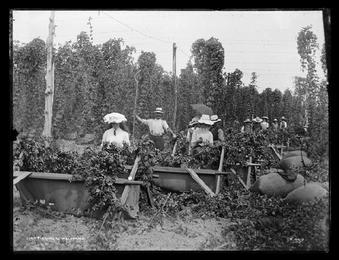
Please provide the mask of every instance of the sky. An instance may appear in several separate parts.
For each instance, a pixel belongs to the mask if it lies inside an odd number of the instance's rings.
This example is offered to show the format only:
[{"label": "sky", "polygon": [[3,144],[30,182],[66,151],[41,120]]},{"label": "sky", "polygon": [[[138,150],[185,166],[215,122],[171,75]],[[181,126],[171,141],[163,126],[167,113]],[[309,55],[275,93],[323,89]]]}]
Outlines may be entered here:
[{"label": "sky", "polygon": [[[322,11],[199,11],[122,11],[96,10],[90,11],[78,10],[70,10],[66,11],[55,11],[55,34],[54,43],[55,47],[68,41],[75,42],[78,34],[82,31],[90,32],[88,21],[90,16],[93,29],[93,44],[101,44],[112,38],[122,38],[126,45],[136,47],[136,53],[134,54],[135,62],[142,51],[150,51],[156,54],[157,62],[168,72],[172,72],[173,42],[177,44],[176,59],[176,71],[179,76],[181,69],[185,68],[191,54],[191,45],[198,39],[202,38],[207,40],[213,37],[220,41],[225,51],[224,72],[232,72],[237,68],[244,72],[243,82],[247,85],[250,81],[251,73],[256,72],[258,76],[257,83],[259,93],[269,86],[273,90],[277,88],[282,92],[287,89],[294,90],[294,77],[306,75],[301,71],[300,58],[297,52],[297,35],[302,28],[311,25],[312,31],[316,34],[320,48],[317,54],[320,58],[321,48],[324,42],[324,35],[322,15]],[[38,37],[47,41],[50,10],[13,10],[12,39],[27,43]],[[319,59],[318,76],[323,77]]]}]

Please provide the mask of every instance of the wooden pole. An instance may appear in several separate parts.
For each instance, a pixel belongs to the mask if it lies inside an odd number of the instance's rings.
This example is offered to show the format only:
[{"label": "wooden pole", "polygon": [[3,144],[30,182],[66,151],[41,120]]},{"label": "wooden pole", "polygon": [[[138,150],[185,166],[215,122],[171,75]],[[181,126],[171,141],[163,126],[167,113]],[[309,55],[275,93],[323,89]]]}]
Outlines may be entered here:
[{"label": "wooden pole", "polygon": [[173,43],[173,72],[174,90],[175,95],[174,104],[174,111],[173,120],[173,124],[172,126],[174,130],[175,128],[177,112],[177,93],[176,76],[176,43]]},{"label": "wooden pole", "polygon": [[[222,172],[224,157],[225,150],[225,146],[222,146],[222,149],[220,159],[219,165],[218,172]],[[221,177],[219,174],[217,177],[216,192],[217,195],[220,191],[221,181]]]},{"label": "wooden pole", "polygon": [[[55,11],[51,11],[50,21],[49,26],[49,34],[46,42],[47,54],[47,68],[46,75],[45,79],[46,79],[45,102],[45,118],[44,129],[42,135],[42,136],[47,138],[48,139],[52,137],[52,110],[53,106],[54,86],[54,75],[53,52],[53,38],[55,30],[54,19],[55,15]],[[46,145],[48,145],[48,142],[46,142]]]},{"label": "wooden pole", "polygon": [[135,78],[136,86],[135,94],[134,105],[133,122],[132,141],[133,140],[134,142],[135,138],[135,132],[136,112],[137,112],[136,109],[137,105],[138,91],[138,84],[137,75],[141,72],[139,71],[138,70],[134,77]]},{"label": "wooden pole", "polygon": [[[251,178],[250,178],[252,166],[250,165],[248,167],[246,182],[246,186],[249,188],[251,185]],[[250,156],[249,163],[251,164],[252,162],[252,156]]]}]

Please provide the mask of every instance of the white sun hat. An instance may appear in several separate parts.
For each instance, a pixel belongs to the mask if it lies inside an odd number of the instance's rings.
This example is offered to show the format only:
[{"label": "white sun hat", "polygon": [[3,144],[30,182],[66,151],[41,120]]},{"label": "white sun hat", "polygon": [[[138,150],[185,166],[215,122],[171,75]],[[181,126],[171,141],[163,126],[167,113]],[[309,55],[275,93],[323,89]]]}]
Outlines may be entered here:
[{"label": "white sun hat", "polygon": [[258,117],[257,117],[253,119],[253,122],[256,123],[261,123],[262,121],[262,119]]},{"label": "white sun hat", "polygon": [[222,120],[218,118],[218,115],[212,115],[210,119],[211,119],[211,121],[215,122],[213,123],[219,122]]},{"label": "white sun hat", "polygon": [[193,127],[194,125],[198,124],[199,117],[196,117],[192,118],[192,119],[189,123],[189,127]]},{"label": "white sun hat", "polygon": [[210,116],[206,114],[203,114],[199,120],[198,119],[198,123],[203,124],[209,125],[213,125],[214,123],[214,122],[210,120]]},{"label": "white sun hat", "polygon": [[113,112],[114,113],[112,113],[105,115],[103,119],[105,123],[119,123],[127,121],[126,117],[123,115],[122,114]]}]

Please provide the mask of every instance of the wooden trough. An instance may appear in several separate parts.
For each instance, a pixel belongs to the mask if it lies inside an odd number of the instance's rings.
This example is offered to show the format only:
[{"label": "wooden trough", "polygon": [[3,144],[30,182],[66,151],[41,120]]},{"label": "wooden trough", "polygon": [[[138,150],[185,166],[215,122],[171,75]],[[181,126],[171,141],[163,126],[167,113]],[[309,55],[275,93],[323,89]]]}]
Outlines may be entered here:
[{"label": "wooden trough", "polygon": [[[198,191],[202,190],[201,186],[192,178],[185,168],[167,167],[154,166],[153,169],[153,179],[155,184],[169,191],[175,192]],[[226,172],[220,172],[216,170],[206,169],[195,169],[194,171],[205,184],[215,193],[217,193],[217,177],[221,175],[220,188],[221,189],[224,183],[224,179],[228,173]]]},{"label": "wooden trough", "polygon": [[[21,200],[23,204],[27,203],[28,201],[35,202],[48,206],[55,210],[67,213],[77,213],[84,214],[89,205],[88,201],[90,196],[88,189],[85,185],[84,180],[72,180],[72,175],[68,174],[31,172],[16,171],[12,174],[14,178],[19,178],[26,175],[26,177],[20,180],[15,179],[14,181],[18,181],[15,185],[20,195]],[[132,189],[128,196],[125,204],[129,217],[135,218],[139,210],[139,199],[140,185],[145,184],[141,181],[134,181],[121,178],[117,178],[115,184],[114,184],[117,190],[117,197],[120,198],[126,185],[130,185]],[[104,213],[103,212],[99,212],[94,216],[99,217]]]}]

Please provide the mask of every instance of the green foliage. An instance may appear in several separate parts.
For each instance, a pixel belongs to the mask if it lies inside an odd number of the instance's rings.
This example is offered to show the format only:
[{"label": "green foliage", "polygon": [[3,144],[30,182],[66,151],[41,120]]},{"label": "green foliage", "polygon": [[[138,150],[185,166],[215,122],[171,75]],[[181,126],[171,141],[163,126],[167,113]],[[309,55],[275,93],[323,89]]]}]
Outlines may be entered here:
[{"label": "green foliage", "polygon": [[318,201],[300,204],[296,204],[271,197],[269,198],[265,196],[251,194],[249,198],[249,206],[246,211],[246,220],[237,220],[236,224],[228,228],[225,232],[233,232],[236,238],[236,242],[239,250],[282,250],[286,251],[305,250],[313,250],[328,251],[328,233],[321,226],[321,221],[328,216],[328,198],[324,198]]},{"label": "green foliage", "polygon": [[[308,127],[308,134],[311,140],[313,146],[311,150],[313,156],[317,158],[327,156],[328,154],[328,97],[326,80],[320,83],[316,68],[316,52],[319,47],[317,41],[317,36],[312,31],[312,26],[307,26],[298,33],[297,43],[298,47],[298,52],[300,56],[301,65],[302,69],[307,71],[306,78],[299,78],[296,84],[296,95],[302,100],[305,120],[304,124]],[[324,50],[321,59],[323,67],[325,62],[324,57]]]},{"label": "green foliage", "polygon": [[110,212],[117,209],[121,208],[120,201],[116,196],[116,190],[113,184],[118,176],[128,174],[128,172],[125,167],[127,160],[126,155],[133,156],[133,153],[127,151],[127,147],[120,149],[113,146],[105,146],[102,150],[98,152],[90,148],[86,149],[82,155],[75,152],[62,152],[53,144],[46,148],[41,138],[23,138],[15,145],[14,154],[14,160],[21,171],[27,171],[51,173],[57,173],[72,174],[74,179],[84,180],[90,194],[90,213],[101,212],[109,210]]},{"label": "green foliage", "polygon": [[157,208],[163,207],[163,211],[167,214],[174,216],[181,215],[188,207],[196,217],[216,217],[225,218],[231,220],[232,224],[224,228],[223,233],[226,237],[229,233],[234,233],[236,245],[238,250],[282,250],[286,251],[305,250],[315,250],[328,251],[328,230],[324,229],[322,221],[328,226],[328,220],[329,212],[328,198],[325,198],[311,202],[300,204],[291,203],[280,198],[266,196],[254,193],[248,193],[232,175],[229,179],[229,185],[222,190],[217,196],[211,197],[203,192],[187,192],[179,194],[175,193],[167,194],[162,193],[158,190],[153,190],[155,204]]},{"label": "green foliage", "polygon": [[[173,77],[162,69],[157,63],[155,54],[151,52],[142,52],[136,64],[132,61],[135,48],[124,45],[123,39],[111,39],[101,45],[94,45],[87,33],[81,32],[75,42],[67,42],[54,51],[55,77],[55,89],[53,109],[53,138],[65,138],[67,134],[74,133],[79,137],[87,133],[95,133],[96,143],[100,142],[103,133],[106,127],[102,119],[105,114],[115,111],[126,115],[128,128],[132,131],[134,102],[136,83],[134,77],[136,72],[140,71],[137,79],[139,90],[137,105],[137,113],[143,118],[150,118],[155,107],[162,106],[165,112],[164,119],[171,125],[174,112],[174,90]],[[298,37],[298,51],[308,73],[306,78],[296,78],[295,94],[288,91],[282,92],[268,88],[259,94],[257,90],[257,75],[253,71],[251,83],[247,86],[242,81],[243,72],[238,69],[232,72],[223,73],[224,61],[224,48],[218,40],[213,38],[207,40],[199,39],[192,44],[192,52],[193,64],[189,62],[178,78],[178,114],[174,129],[178,132],[186,129],[188,123],[194,115],[190,105],[194,103],[208,103],[222,120],[225,127],[231,125],[236,121],[243,122],[247,117],[267,115],[270,121],[283,115],[288,118],[288,125],[292,128],[306,124],[305,109],[309,111],[309,133],[315,145],[312,153],[319,157],[326,155],[328,148],[328,99],[326,82],[318,82],[315,69],[313,53],[317,47],[316,37],[309,28],[304,28]],[[23,44],[13,43],[13,119],[14,127],[20,131],[31,132],[36,135],[42,132],[44,112],[45,68],[46,62],[45,43],[39,39],[34,39],[31,43]],[[137,139],[147,132],[147,127],[141,124],[136,124],[135,135]],[[306,90],[311,94],[305,99]],[[318,135],[321,141],[317,142]]]},{"label": "green foliage", "polygon": [[222,70],[224,63],[224,49],[221,43],[217,39],[212,37],[208,40],[200,39],[196,41],[192,44],[192,54],[194,58],[194,66],[197,70],[198,75],[201,79],[201,87],[203,91],[204,102],[215,110],[215,112],[220,114],[217,108],[219,107],[218,105],[221,101],[220,96],[223,83]]}]

